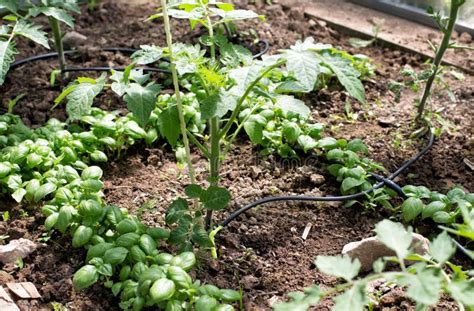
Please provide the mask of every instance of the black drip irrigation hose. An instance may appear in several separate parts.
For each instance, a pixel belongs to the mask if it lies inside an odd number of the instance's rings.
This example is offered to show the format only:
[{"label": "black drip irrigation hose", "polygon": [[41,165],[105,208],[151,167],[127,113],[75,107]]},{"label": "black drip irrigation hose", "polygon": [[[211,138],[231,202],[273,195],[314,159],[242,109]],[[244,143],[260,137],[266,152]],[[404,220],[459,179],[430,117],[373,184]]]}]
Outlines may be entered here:
[{"label": "black drip irrigation hose", "polygon": [[[406,196],[400,186],[396,184],[393,180],[401,174],[430,150],[435,141],[435,137],[432,131],[430,129],[430,134],[427,145],[417,154],[398,168],[398,169],[387,177],[386,178],[380,175],[374,173],[370,173],[371,176],[379,182],[372,187],[372,188],[355,194],[340,196],[307,196],[303,195],[283,196],[276,196],[264,198],[253,202],[237,210],[221,223],[221,227],[226,227],[231,222],[238,218],[242,214],[251,209],[261,205],[273,202],[290,201],[316,201],[323,202],[346,201],[354,200],[363,198],[374,191],[384,186],[384,185],[392,189],[400,196],[406,200]],[[472,259],[471,255],[468,250],[453,238],[453,240],[460,251],[467,257]]]},{"label": "black drip irrigation hose", "polygon": [[307,196],[303,195],[285,196],[278,196],[263,198],[247,205],[239,209],[230,215],[227,219],[222,222],[221,226],[224,227],[248,210],[263,204],[281,201],[319,201],[323,202],[340,201],[348,201],[362,198],[385,185],[393,189],[398,193],[404,195],[401,189],[393,180],[405,170],[425,154],[427,153],[432,146],[435,140],[434,133],[430,132],[429,142],[419,153],[405,163],[393,173],[386,178],[376,174],[370,174],[379,182],[370,189],[355,194],[339,196]]},{"label": "black drip irrigation hose", "polygon": [[[52,52],[50,53],[42,54],[30,57],[14,62],[9,68],[14,69],[27,63],[51,59],[59,57],[57,52]],[[113,70],[125,70],[125,67],[110,67],[107,66],[103,67],[88,67],[66,68],[62,72],[105,72]],[[137,51],[137,49],[130,48],[110,47],[108,48],[101,48],[102,51],[109,52],[119,52],[131,54]],[[258,53],[253,56],[254,59],[258,59],[268,52],[270,48],[270,43],[266,40],[262,40],[257,43],[259,45],[263,45],[263,49]],[[156,72],[170,74],[171,71],[164,69],[149,67],[137,67],[137,69],[141,69],[145,72]],[[68,56],[80,52],[77,50],[64,50],[64,55]],[[169,63],[169,59],[164,59],[162,60]]]}]

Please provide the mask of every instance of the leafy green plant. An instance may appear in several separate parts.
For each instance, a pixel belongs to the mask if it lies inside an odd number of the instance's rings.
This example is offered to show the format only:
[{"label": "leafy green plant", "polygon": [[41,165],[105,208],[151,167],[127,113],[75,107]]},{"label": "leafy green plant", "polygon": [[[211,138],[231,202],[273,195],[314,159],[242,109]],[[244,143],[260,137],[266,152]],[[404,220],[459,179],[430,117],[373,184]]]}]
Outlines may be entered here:
[{"label": "leafy green plant", "polygon": [[9,70],[10,66],[14,61],[17,52],[16,47],[15,38],[20,36],[25,37],[47,48],[49,48],[48,40],[45,32],[43,32],[39,26],[33,24],[26,20],[16,11],[14,1],[2,5],[6,8],[11,10],[17,15],[8,15],[3,17],[3,19],[6,23],[0,27],[0,85],[4,84],[6,75]]},{"label": "leafy green plant", "polygon": [[361,48],[369,46],[376,42],[378,38],[381,29],[385,22],[385,19],[375,20],[373,27],[372,28],[372,36],[374,37],[369,40],[366,40],[358,38],[350,38],[349,40],[349,44],[354,47],[357,48]]},{"label": "leafy green plant", "polygon": [[6,22],[0,29],[0,86],[4,83],[6,75],[11,65],[14,61],[14,57],[17,53],[15,45],[15,38],[19,36],[25,37],[49,49],[47,34],[41,30],[41,27],[31,22],[31,19],[41,14],[48,17],[52,28],[55,45],[61,70],[65,68],[65,61],[60,26],[60,22],[64,23],[72,28],[74,25],[74,20],[67,12],[81,13],[76,0],[43,0],[36,4],[29,2],[27,6],[21,8],[17,1],[5,0],[0,4],[0,8],[7,10],[11,14],[3,17]]},{"label": "leafy green plant", "polygon": [[414,186],[410,185],[402,188],[404,192],[408,197],[408,199],[404,201],[401,207],[403,218],[406,222],[412,221],[420,216],[424,219],[431,219],[437,223],[450,225],[458,221],[463,218],[462,211],[464,209],[469,213],[473,211],[474,195],[470,193],[466,194],[461,188],[456,187],[449,191],[446,195],[430,190],[423,186]]},{"label": "leafy green plant", "polygon": [[66,66],[66,63],[62,38],[62,34],[60,26],[60,23],[63,23],[71,28],[74,28],[74,20],[68,12],[76,13],[80,14],[80,8],[78,7],[77,0],[42,0],[39,5],[34,5],[29,9],[28,14],[34,17],[41,14],[47,16],[53,33],[53,37],[56,51],[58,54],[59,68],[62,74]]},{"label": "leafy green plant", "polygon": [[[441,233],[430,243],[429,252],[424,255],[418,255],[413,251],[411,228],[406,229],[400,224],[388,220],[384,220],[377,224],[375,230],[378,240],[395,252],[396,256],[378,259],[373,266],[373,273],[357,279],[361,265],[358,259],[353,260],[347,256],[318,256],[315,262],[316,267],[323,273],[334,276],[344,281],[329,289],[324,290],[315,285],[306,289],[302,292],[296,292],[288,294],[292,301],[275,305],[273,309],[278,311],[293,310],[306,310],[315,305],[325,297],[337,295],[334,299],[335,304],[331,310],[365,310],[366,306],[373,304],[370,299],[373,294],[367,291],[368,282],[379,280],[406,288],[406,296],[416,302],[417,310],[426,310],[438,302],[441,294],[449,295],[457,304],[460,310],[471,310],[474,306],[474,300],[471,294],[474,289],[474,280],[471,273],[463,270],[449,261],[455,252],[456,246],[446,232]],[[399,264],[400,271],[384,271],[388,262]],[[417,263],[407,268],[404,260],[416,261]],[[448,269],[452,274],[445,273]]]}]

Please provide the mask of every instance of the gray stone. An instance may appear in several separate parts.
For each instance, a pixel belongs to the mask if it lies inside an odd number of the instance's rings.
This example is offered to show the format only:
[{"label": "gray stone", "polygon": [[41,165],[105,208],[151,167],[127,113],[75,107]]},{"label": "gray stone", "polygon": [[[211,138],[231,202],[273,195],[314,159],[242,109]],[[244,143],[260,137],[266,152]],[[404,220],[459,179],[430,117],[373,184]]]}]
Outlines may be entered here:
[{"label": "gray stone", "polygon": [[79,33],[75,31],[70,31],[72,32],[67,32],[62,39],[65,50],[66,49],[76,48],[85,45],[88,39],[88,37]]},{"label": "gray stone", "polygon": [[0,261],[4,264],[14,263],[18,258],[24,258],[28,256],[32,252],[36,249],[37,245],[32,241],[25,239],[21,238],[17,240],[12,240],[6,245],[0,245]]},{"label": "gray stone", "polygon": [[[346,254],[355,259],[356,257],[361,263],[361,271],[366,272],[372,270],[373,263],[379,258],[389,256],[395,256],[395,252],[386,246],[374,237],[370,237],[360,241],[348,243],[343,247],[342,254]],[[427,253],[429,248],[429,240],[419,234],[413,233],[413,237],[412,246],[415,247],[415,252],[420,255],[423,255]],[[407,265],[414,263],[407,261]]]}]

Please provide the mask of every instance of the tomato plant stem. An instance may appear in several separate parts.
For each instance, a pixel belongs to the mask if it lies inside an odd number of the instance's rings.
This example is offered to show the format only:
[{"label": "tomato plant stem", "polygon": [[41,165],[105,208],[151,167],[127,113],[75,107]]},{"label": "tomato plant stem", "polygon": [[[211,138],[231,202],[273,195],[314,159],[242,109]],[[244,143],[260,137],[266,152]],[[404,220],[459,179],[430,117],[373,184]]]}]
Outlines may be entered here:
[{"label": "tomato plant stem", "polygon": [[184,117],[182,102],[181,98],[180,89],[176,67],[173,61],[173,56],[172,37],[169,16],[168,16],[166,0],[161,0],[162,7],[163,13],[164,26],[166,34],[166,39],[169,53],[170,63],[170,69],[172,74],[172,78],[173,82],[179,119],[181,135],[182,135],[186,156],[186,160],[188,168],[189,175],[191,183],[195,183],[194,169],[192,165],[190,149],[187,133],[186,125]]},{"label": "tomato plant stem", "polygon": [[61,75],[67,75],[64,72],[66,62],[65,59],[64,49],[62,40],[62,36],[59,21],[55,18],[53,17],[49,17],[49,22],[52,29],[54,40],[55,47],[58,54],[58,59],[61,72]]},{"label": "tomato plant stem", "polygon": [[416,120],[420,122],[423,118],[426,105],[428,99],[430,94],[433,83],[438,73],[441,62],[446,51],[450,45],[450,40],[456,21],[458,13],[460,6],[465,2],[458,0],[451,1],[450,14],[447,26],[441,29],[444,34],[441,44],[436,51],[436,53],[433,65],[433,70],[431,74],[426,83],[422,98],[418,106],[418,110]]},{"label": "tomato plant stem", "polygon": [[[211,143],[210,166],[210,178],[209,178],[211,186],[217,186],[219,179],[220,155],[220,148],[219,125],[219,121],[218,117],[213,117],[210,121],[210,133]],[[208,210],[206,214],[206,221],[205,219],[206,228],[209,229],[212,224],[212,210]]]}]

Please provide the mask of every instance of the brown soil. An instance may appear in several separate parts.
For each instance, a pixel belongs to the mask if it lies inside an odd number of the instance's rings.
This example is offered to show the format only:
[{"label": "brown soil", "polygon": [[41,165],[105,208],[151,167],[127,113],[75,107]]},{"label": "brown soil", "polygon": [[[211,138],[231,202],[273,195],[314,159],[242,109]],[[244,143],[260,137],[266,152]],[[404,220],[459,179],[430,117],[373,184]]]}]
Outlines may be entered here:
[{"label": "brown soil", "polygon": [[[245,310],[267,310],[276,299],[283,299],[286,292],[298,290],[315,283],[324,287],[335,284],[335,279],[318,273],[313,264],[316,255],[337,255],[346,243],[370,236],[376,222],[389,215],[383,210],[365,211],[359,206],[348,209],[339,204],[280,203],[266,205],[248,212],[223,230],[218,239],[220,259],[217,264],[203,259],[196,274],[203,281],[224,287],[245,289]],[[369,55],[377,66],[376,76],[366,82],[368,105],[362,106],[344,94],[338,86],[329,88],[303,98],[312,108],[314,119],[328,125],[329,133],[338,137],[363,139],[370,149],[370,157],[381,163],[389,170],[395,169],[422,146],[423,142],[408,139],[414,94],[404,93],[398,105],[386,86],[391,79],[400,79],[399,70],[406,63],[421,71],[422,61],[419,56],[378,46],[356,49],[347,44],[348,37],[315,20],[310,23],[297,7],[285,12],[279,4],[257,10],[268,17],[266,23],[251,22],[245,25],[255,28],[259,36],[270,41],[273,51],[293,44],[296,39],[312,36],[318,41],[339,46],[353,53]],[[338,193],[338,183],[326,173],[325,163],[316,157],[303,156],[297,161],[288,161],[275,157],[259,158],[257,149],[243,139],[238,141],[222,168],[222,184],[230,189],[233,199],[229,211],[256,199],[277,194],[325,195]],[[188,184],[186,174],[175,165],[174,155],[168,147],[148,149],[138,146],[126,154],[124,158],[105,167],[106,201],[128,208],[149,224],[163,224],[163,212],[171,201],[182,193],[183,185]],[[450,85],[459,102],[451,104],[444,93],[435,97],[434,105],[447,107],[442,115],[455,126],[451,133],[445,133],[429,153],[400,178],[399,184],[425,185],[434,190],[444,191],[457,183],[470,192],[474,191],[473,171],[462,161],[474,158],[474,145],[471,113],[474,101],[474,77],[466,75],[466,80],[462,82],[449,78]],[[73,273],[84,261],[84,252],[72,249],[69,238],[55,235],[24,261],[24,268],[5,267],[17,281],[32,281],[43,296],[41,300],[17,302],[23,310],[39,310],[51,308],[50,302],[59,302],[72,310],[113,310],[118,308],[118,300],[99,284],[81,293],[73,292],[71,280]],[[80,15],[76,30],[88,37],[88,45],[133,47],[152,42],[159,45],[165,43],[159,23],[143,23],[142,19],[154,11],[151,6],[130,7],[110,2],[103,5],[93,13]],[[22,93],[27,94],[14,109],[28,125],[39,126],[49,117],[66,118],[63,109],[49,110],[54,100],[61,88],[51,88],[48,83],[49,73],[55,67],[55,62],[39,62],[19,68],[9,74],[7,82],[0,90],[4,107],[8,99]],[[27,208],[7,203],[0,207],[0,211],[10,210],[10,221],[0,223],[0,235],[7,234],[11,239],[21,237],[38,240],[44,231],[42,216],[35,210],[29,210],[27,217],[20,212]],[[129,62],[125,55],[89,50],[70,60],[74,66],[123,65]],[[413,304],[394,290],[389,290],[378,309],[385,310],[412,310]],[[192,32],[182,23],[176,23],[175,39],[192,42],[200,31]],[[123,108],[122,104],[106,94],[97,101],[98,106],[108,109]],[[23,43],[19,44],[22,57],[42,53],[43,49]],[[346,117],[343,106],[347,100],[352,106],[352,112],[359,115],[357,119]],[[205,171],[205,162],[196,152],[193,160],[199,172]],[[455,310],[451,302],[444,300],[437,306],[438,310]],[[306,241],[300,237],[308,223],[313,225]],[[328,299],[315,309],[326,310],[332,304]],[[202,172],[197,178],[204,184],[206,176]],[[226,213],[217,215],[218,222],[224,219]],[[393,116],[391,122],[381,121]],[[116,29],[118,20],[122,29]]]}]

